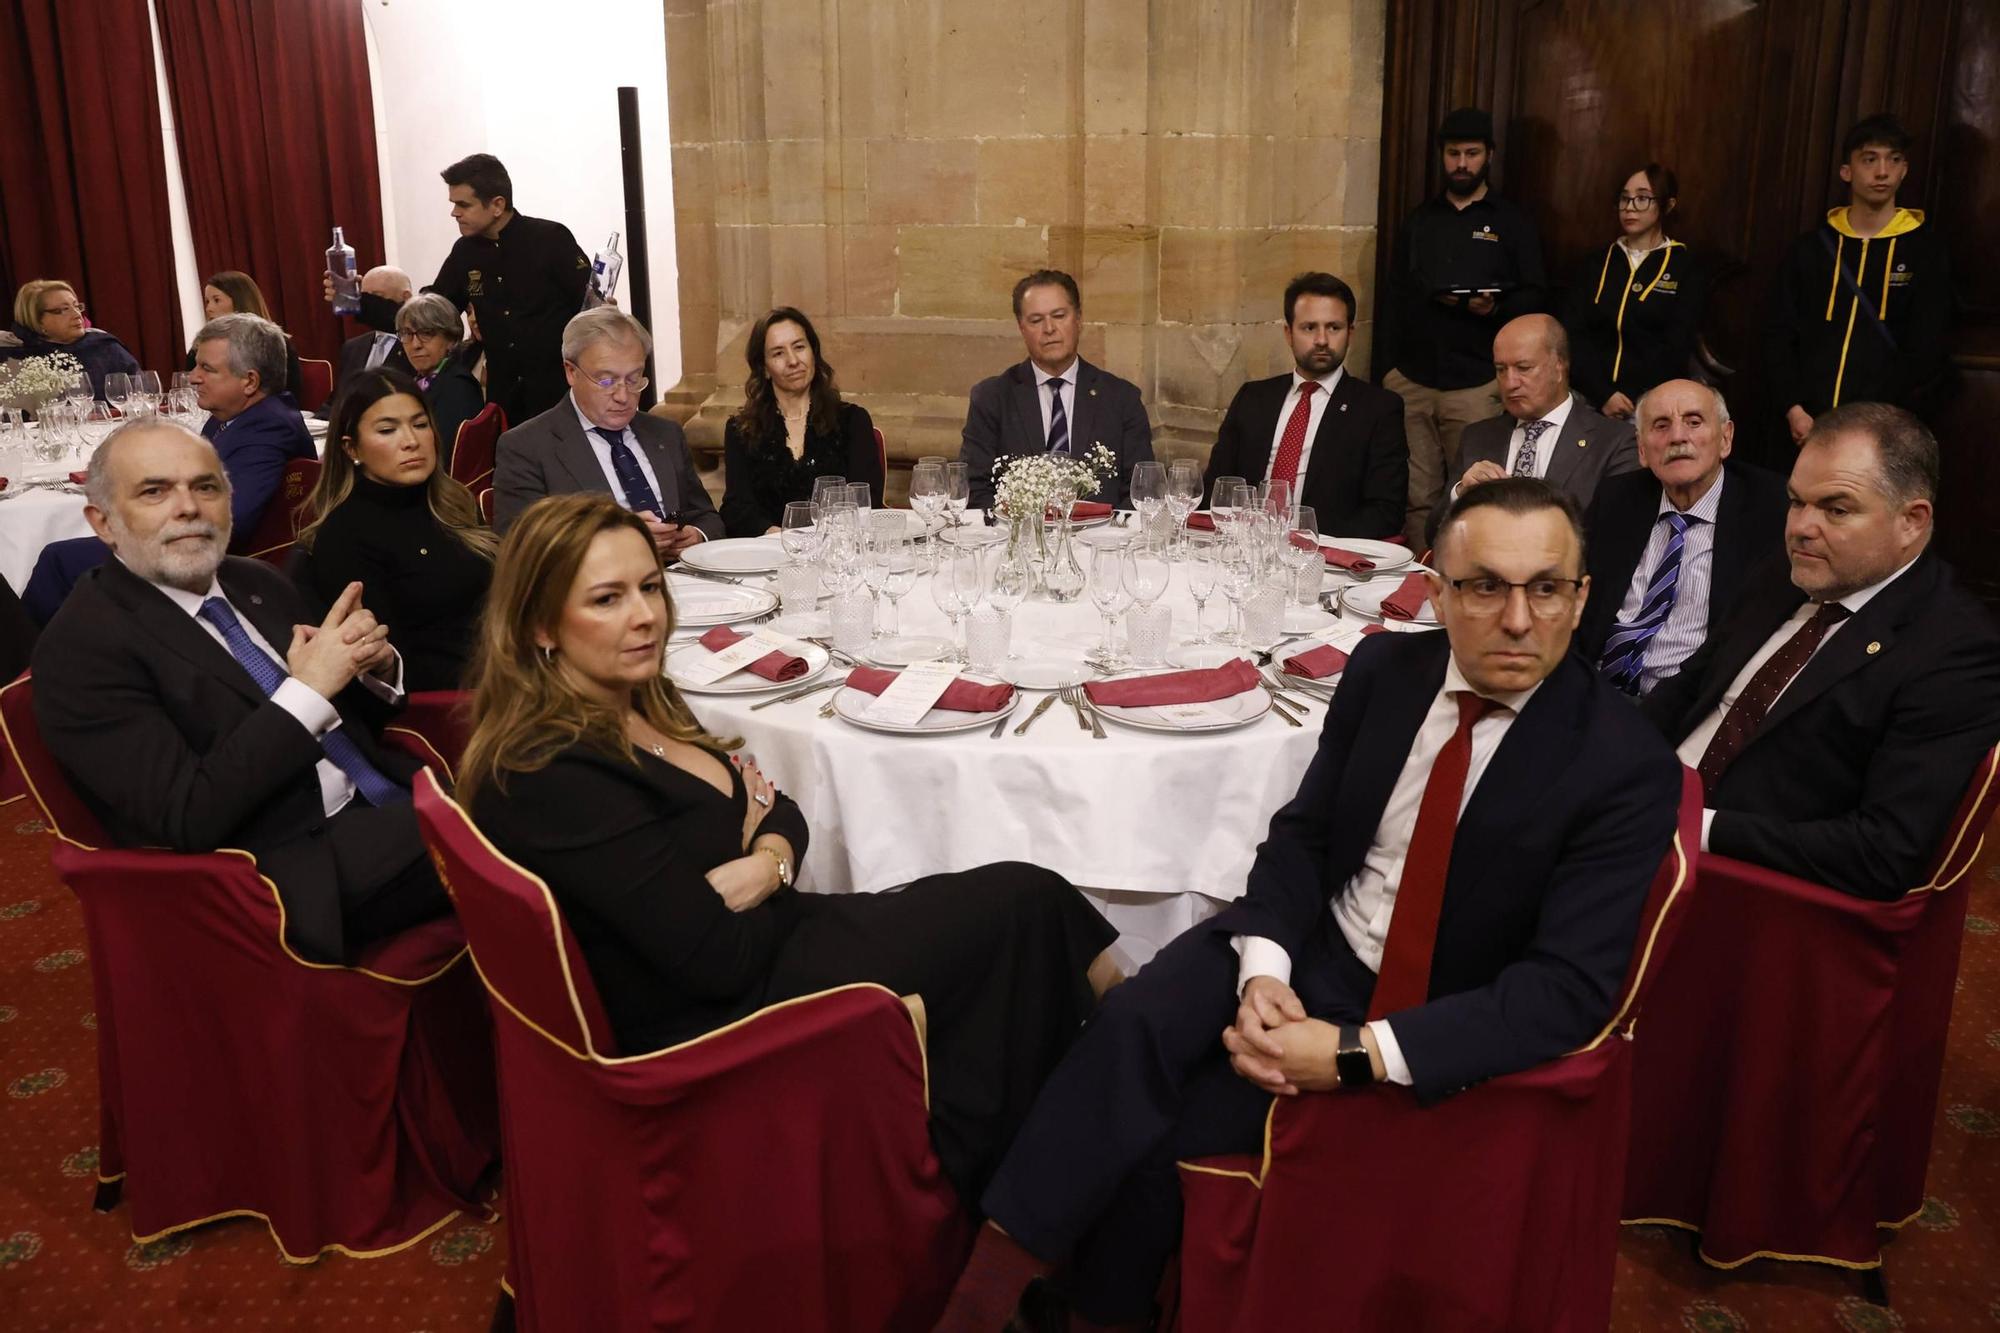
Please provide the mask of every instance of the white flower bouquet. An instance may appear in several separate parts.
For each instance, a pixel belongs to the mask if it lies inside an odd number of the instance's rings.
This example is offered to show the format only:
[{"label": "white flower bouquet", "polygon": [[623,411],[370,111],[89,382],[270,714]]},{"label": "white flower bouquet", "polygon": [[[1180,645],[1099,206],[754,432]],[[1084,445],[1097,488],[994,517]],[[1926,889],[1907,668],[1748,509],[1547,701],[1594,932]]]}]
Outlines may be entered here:
[{"label": "white flower bouquet", "polygon": [[1044,453],[1006,456],[996,462],[995,506],[1009,517],[1041,513],[1052,518],[1065,513],[1069,504],[1094,491],[1116,472],[1116,456],[1100,443],[1081,455]]},{"label": "white flower bouquet", "polygon": [[83,371],[81,363],[70,354],[59,352],[0,363],[0,405],[34,409],[51,399],[60,397]]}]

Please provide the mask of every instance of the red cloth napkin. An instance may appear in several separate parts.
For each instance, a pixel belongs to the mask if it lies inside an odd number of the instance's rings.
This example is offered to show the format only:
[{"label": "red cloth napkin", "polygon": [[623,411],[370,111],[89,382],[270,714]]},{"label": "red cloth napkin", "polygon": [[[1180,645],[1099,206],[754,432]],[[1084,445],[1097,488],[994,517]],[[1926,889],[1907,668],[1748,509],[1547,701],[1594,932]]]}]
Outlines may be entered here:
[{"label": "red cloth napkin", "polygon": [[[742,668],[762,677],[777,682],[792,680],[807,673],[809,665],[805,659],[775,650]],[[725,626],[716,626],[705,633],[699,640],[700,644],[712,652],[721,652],[747,637]]]},{"label": "red cloth napkin", "polygon": [[1321,645],[1293,656],[1286,660],[1282,667],[1284,673],[1314,679],[1323,679],[1342,672],[1348,660],[1348,654],[1330,644]]},{"label": "red cloth napkin", "polygon": [[88,474],[87,470],[81,470],[79,471],[73,471],[68,474],[69,480],[76,485],[83,485],[87,484]]},{"label": "red cloth napkin", "polygon": [[[953,680],[933,707],[959,712],[993,712],[1006,707],[1012,699],[1015,687],[1004,683],[989,685],[959,678]],[[858,667],[850,672],[846,680],[846,685],[878,696],[899,677],[900,673],[867,667]]]},{"label": "red cloth napkin", "polygon": [[1381,613],[1387,619],[1410,621],[1416,619],[1422,611],[1429,596],[1425,575],[1421,572],[1414,572],[1405,576],[1395,591],[1384,598],[1381,604]]},{"label": "red cloth napkin", "polygon": [[1194,530],[1212,532],[1216,530],[1215,520],[1211,514],[1198,512],[1190,514],[1187,520],[1187,527]]},{"label": "red cloth napkin", "polygon": [[0,477],[0,492],[4,492],[8,484],[8,479],[4,477]]},{"label": "red cloth napkin", "polygon": [[1376,567],[1375,562],[1368,558],[1340,548],[1324,545],[1321,549],[1327,566],[1357,573],[1373,571]]},{"label": "red cloth napkin", "polygon": [[1078,501],[1072,505],[1070,512],[1071,520],[1085,520],[1110,516],[1114,507],[1108,503]]},{"label": "red cloth napkin", "polygon": [[1133,707],[1216,701],[1258,688],[1260,683],[1259,674],[1249,660],[1238,658],[1214,668],[1185,670],[1123,680],[1090,681],[1083,688],[1093,704],[1115,707]]}]

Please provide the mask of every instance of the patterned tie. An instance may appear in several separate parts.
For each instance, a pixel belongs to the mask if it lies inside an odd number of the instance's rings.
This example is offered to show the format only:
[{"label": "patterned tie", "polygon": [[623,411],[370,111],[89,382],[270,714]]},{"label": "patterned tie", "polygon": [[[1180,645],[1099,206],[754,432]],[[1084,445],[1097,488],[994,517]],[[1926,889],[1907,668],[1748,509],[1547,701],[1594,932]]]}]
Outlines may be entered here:
[{"label": "patterned tie", "polygon": [[1698,768],[1705,792],[1712,793],[1724,771],[1755,733],[1786,686],[1803,669],[1829,630],[1852,613],[1837,602],[1822,603],[1811,618],[1785,642],[1754,675],[1727,713],[1704,753]]},{"label": "patterned tie", "polygon": [[1599,668],[1619,690],[1637,696],[1648,646],[1670,616],[1676,602],[1679,576],[1685,537],[1691,522],[1703,522],[1675,511],[1662,515],[1671,528],[1667,546],[1648,583],[1639,612],[1630,624],[1618,625],[1609,637]]},{"label": "patterned tie", "polygon": [[1295,482],[1311,411],[1312,396],[1319,386],[1314,380],[1301,381],[1299,399],[1281,437],[1269,480]]},{"label": "patterned tie", "polygon": [[1469,770],[1472,728],[1485,714],[1504,706],[1468,691],[1460,691],[1455,698],[1459,713],[1458,727],[1436,757],[1425,786],[1393,906],[1389,931],[1368,1014],[1370,1020],[1426,1003],[1428,995],[1432,957],[1450,862],[1452,844]]},{"label": "patterned tie", "polygon": [[1066,418],[1061,391],[1064,383],[1062,379],[1051,379],[1046,382],[1051,391],[1051,410],[1048,434],[1048,452],[1066,454],[1071,453],[1071,444],[1069,426]]},{"label": "patterned tie", "polygon": [[[288,673],[252,641],[229,605],[222,597],[210,597],[203,602],[198,615],[220,632],[231,654],[268,698],[288,677]],[[336,728],[319,737],[322,750],[353,782],[364,800],[378,807],[407,803],[411,798],[409,792],[373,766],[345,730]]]},{"label": "patterned tie", "polygon": [[1512,476],[1535,478],[1537,446],[1539,440],[1554,424],[1544,419],[1523,424],[1523,441],[1512,470]]},{"label": "patterned tie", "polygon": [[591,430],[607,443],[615,476],[624,497],[625,506],[632,511],[648,510],[664,523],[665,512],[647,480],[634,452],[624,440],[624,432],[593,426]]}]

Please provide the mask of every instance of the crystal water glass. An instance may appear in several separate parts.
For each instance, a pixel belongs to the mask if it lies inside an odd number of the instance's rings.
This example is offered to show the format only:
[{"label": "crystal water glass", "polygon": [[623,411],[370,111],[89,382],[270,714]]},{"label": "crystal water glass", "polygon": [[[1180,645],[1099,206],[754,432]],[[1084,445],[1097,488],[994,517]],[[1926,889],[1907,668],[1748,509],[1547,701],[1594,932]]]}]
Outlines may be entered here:
[{"label": "crystal water glass", "polygon": [[1013,615],[1010,611],[988,603],[969,612],[966,622],[966,650],[968,665],[977,670],[990,672],[1006,659],[1009,653]]}]

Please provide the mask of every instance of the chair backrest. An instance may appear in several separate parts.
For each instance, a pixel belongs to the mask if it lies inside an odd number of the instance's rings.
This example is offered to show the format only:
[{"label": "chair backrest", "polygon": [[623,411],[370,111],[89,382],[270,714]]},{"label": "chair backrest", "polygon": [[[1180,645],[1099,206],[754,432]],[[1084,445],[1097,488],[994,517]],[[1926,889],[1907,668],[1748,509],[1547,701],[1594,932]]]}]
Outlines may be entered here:
[{"label": "chair backrest", "polygon": [[1976,769],[1939,849],[1927,882],[1918,891],[1947,889],[1968,871],[1982,848],[1985,835],[2000,807],[2000,744],[1987,752]]},{"label": "chair backrest", "polygon": [[321,467],[318,458],[298,458],[287,464],[279,485],[247,540],[243,541],[239,549],[249,555],[282,568],[297,536],[302,508],[317,482]]},{"label": "chair backrest", "polygon": [[879,426],[873,428],[873,437],[878,455],[878,465],[885,480],[884,490],[886,496],[886,486],[887,468],[885,436]]},{"label": "chair backrest", "polygon": [[476,490],[475,493],[483,521],[489,526],[493,525],[495,508],[495,491],[489,486],[484,488]]},{"label": "chair backrest", "polygon": [[331,397],[334,383],[333,365],[325,359],[300,358],[301,388],[299,398],[301,409],[306,412],[315,412]]},{"label": "chair backrest", "polygon": [[448,471],[451,477],[476,492],[483,487],[489,487],[495,464],[497,441],[507,428],[507,418],[499,404],[490,402],[478,412],[459,426],[454,442]]},{"label": "chair backrest", "polygon": [[31,673],[25,673],[0,689],[0,730],[16,770],[24,779],[30,795],[59,837],[76,845],[94,849],[110,843],[98,819],[81,800],[42,741],[33,711]]},{"label": "chair backrest", "polygon": [[421,832],[463,927],[478,971],[491,996],[532,1028],[578,1057],[603,1058],[617,1055],[610,1027],[584,960],[546,884],[499,853],[426,768],[414,782],[414,801]]},{"label": "chair backrest", "polygon": [[1686,898],[1695,888],[1704,792],[1697,772],[1682,764],[1682,790],[1677,815],[1675,837],[1650,886],[1619,1000],[1611,1021],[1585,1049],[1592,1048],[1617,1031],[1628,1030],[1636,1020],[1649,982],[1658,974],[1687,916]]}]

